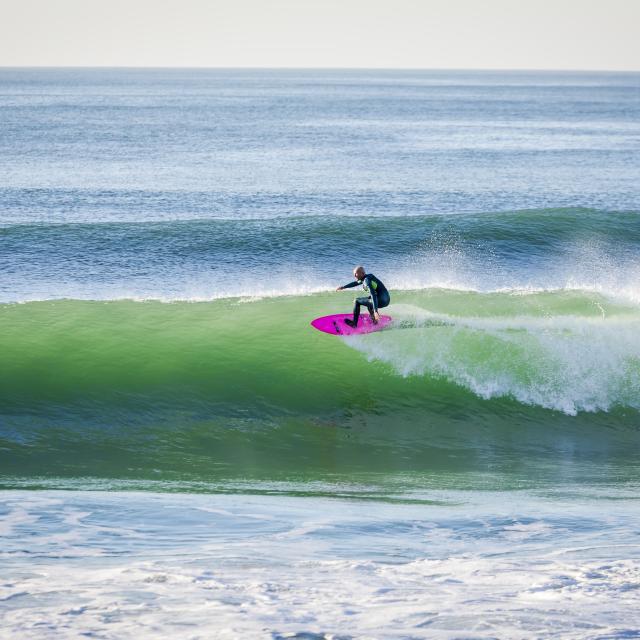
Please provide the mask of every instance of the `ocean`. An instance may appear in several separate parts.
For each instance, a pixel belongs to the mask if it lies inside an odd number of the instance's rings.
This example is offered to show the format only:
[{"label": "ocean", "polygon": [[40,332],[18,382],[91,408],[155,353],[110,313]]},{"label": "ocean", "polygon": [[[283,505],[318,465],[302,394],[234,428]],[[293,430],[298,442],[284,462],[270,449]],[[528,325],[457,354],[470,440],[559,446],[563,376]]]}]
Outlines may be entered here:
[{"label": "ocean", "polygon": [[[13,638],[327,638],[640,638],[640,73],[321,70],[89,69],[4,69],[0,78],[0,637]],[[391,291],[391,329],[344,339],[316,332],[309,324],[317,316],[351,311],[355,289],[337,292],[361,263]]]}]

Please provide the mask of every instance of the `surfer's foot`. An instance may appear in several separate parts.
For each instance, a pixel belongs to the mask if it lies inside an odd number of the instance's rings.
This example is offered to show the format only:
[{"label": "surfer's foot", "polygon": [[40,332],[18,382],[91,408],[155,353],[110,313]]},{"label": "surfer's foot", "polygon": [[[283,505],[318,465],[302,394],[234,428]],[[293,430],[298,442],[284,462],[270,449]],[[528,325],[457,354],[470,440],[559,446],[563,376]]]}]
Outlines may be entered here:
[{"label": "surfer's foot", "polygon": [[344,320],[345,324],[346,324],[351,327],[354,328],[357,326],[356,322],[348,318]]}]

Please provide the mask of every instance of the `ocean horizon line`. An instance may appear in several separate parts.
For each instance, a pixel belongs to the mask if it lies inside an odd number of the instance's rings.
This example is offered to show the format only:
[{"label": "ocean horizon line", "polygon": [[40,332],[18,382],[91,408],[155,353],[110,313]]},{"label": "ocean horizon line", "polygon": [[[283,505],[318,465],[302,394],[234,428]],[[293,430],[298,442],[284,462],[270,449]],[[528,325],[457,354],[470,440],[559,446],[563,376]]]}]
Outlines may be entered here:
[{"label": "ocean horizon line", "polygon": [[0,64],[0,70],[30,69],[35,70],[51,69],[114,70],[174,70],[267,71],[406,71],[423,72],[506,73],[580,73],[626,74],[631,75],[640,74],[640,68],[636,69],[546,68],[526,67],[522,68],[496,67],[400,67],[392,66],[386,67],[370,66],[277,66],[213,65],[10,65]]}]

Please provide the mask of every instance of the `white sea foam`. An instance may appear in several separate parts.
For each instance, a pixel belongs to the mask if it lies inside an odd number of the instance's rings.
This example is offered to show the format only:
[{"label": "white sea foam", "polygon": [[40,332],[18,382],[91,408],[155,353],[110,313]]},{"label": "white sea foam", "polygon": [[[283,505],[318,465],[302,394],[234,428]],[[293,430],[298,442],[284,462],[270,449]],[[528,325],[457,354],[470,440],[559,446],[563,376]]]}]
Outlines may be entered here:
[{"label": "white sea foam", "polygon": [[[574,638],[631,637],[639,630],[636,612],[640,606],[640,547],[637,540],[638,512],[635,503],[584,500],[547,501],[519,493],[447,495],[460,506],[413,505],[279,497],[59,493],[49,502],[24,491],[0,494],[0,503],[8,514],[23,510],[34,518],[2,537],[3,574],[0,584],[0,638],[72,638],[82,634],[113,638],[383,638],[524,638]],[[73,547],[62,534],[73,533]],[[104,525],[114,532],[104,536]]]}]

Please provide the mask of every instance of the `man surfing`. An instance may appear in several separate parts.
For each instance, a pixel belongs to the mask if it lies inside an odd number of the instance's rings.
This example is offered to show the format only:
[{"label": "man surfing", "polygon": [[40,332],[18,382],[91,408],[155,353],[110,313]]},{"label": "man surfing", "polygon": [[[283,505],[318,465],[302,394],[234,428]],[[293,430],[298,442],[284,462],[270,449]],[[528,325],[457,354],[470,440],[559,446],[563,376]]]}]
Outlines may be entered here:
[{"label": "man surfing", "polygon": [[363,266],[358,266],[354,269],[353,274],[355,281],[349,283],[336,289],[338,291],[357,286],[362,285],[364,290],[370,295],[356,298],[353,311],[353,320],[348,318],[344,320],[345,324],[353,328],[357,327],[360,314],[361,306],[366,306],[373,323],[377,324],[380,318],[378,309],[388,306],[390,302],[390,296],[388,291],[384,285],[377,277],[372,274],[367,274]]}]

